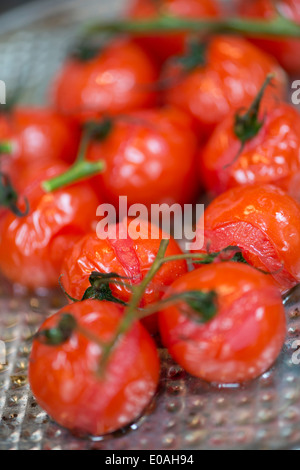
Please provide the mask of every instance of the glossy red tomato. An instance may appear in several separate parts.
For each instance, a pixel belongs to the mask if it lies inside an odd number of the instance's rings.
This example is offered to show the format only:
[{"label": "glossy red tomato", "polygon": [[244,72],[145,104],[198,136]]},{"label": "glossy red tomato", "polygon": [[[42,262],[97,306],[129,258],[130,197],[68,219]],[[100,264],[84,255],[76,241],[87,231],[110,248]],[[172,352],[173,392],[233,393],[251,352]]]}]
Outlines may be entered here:
[{"label": "glossy red tomato", "polygon": [[49,194],[44,193],[41,187],[42,181],[60,174],[67,169],[67,165],[60,163],[37,172],[34,166],[30,179],[28,173],[26,182],[27,188],[20,193],[20,210],[24,209],[24,197],[28,199],[30,210],[27,216],[18,219],[14,214],[9,213],[1,219],[0,236],[0,269],[7,278],[15,283],[21,284],[31,289],[37,289],[43,287],[53,287],[58,285],[58,279],[61,272],[61,266],[65,253],[78,239],[91,230],[92,224],[95,220],[99,200],[91,186],[87,183],[80,183]]},{"label": "glossy red tomato", "polygon": [[241,383],[255,378],[259,376],[270,368],[279,354],[285,340],[286,330],[285,314],[279,291],[274,285],[270,277],[263,274],[244,264],[229,262],[205,266],[201,269],[190,272],[175,282],[170,288],[167,295],[173,295],[188,290],[214,291],[217,296],[217,313],[213,319],[207,323],[201,323],[177,306],[170,307],[159,314],[160,329],[164,343],[175,360],[187,371],[193,375],[210,382],[223,383]]},{"label": "glossy red tomato", "polygon": [[[296,74],[300,72],[300,59],[299,55],[300,39],[288,39],[280,38],[278,39],[253,39],[253,42],[264,49],[271,54],[274,55],[284,68],[291,74]],[[270,0],[257,0],[245,1],[241,0],[239,4],[239,13],[243,16],[269,20],[275,17],[277,13],[274,2]],[[276,6],[277,8],[283,16],[295,22],[300,24],[300,0],[276,0]]]},{"label": "glossy red tomato", "polygon": [[[216,253],[230,246],[239,247],[242,251],[245,258],[251,265],[271,273],[273,278],[283,291],[299,283],[300,279],[300,259],[298,255],[300,248],[300,207],[298,203],[279,188],[269,185],[253,185],[242,187],[236,187],[222,194],[209,205],[204,214],[204,247],[202,252]],[[202,220],[199,224],[199,231],[202,224]]]},{"label": "glossy red tomato", "polygon": [[[143,19],[156,18],[160,13],[167,15],[193,19],[202,18],[211,18],[220,16],[220,10],[216,0],[133,0],[128,13],[131,18],[140,20]],[[187,35],[178,33],[180,34],[148,35],[138,36],[137,41],[151,53],[155,56],[163,60],[173,55],[183,53],[185,46]]]},{"label": "glossy red tomato", "polygon": [[[135,286],[141,282],[149,270],[158,252],[163,235],[159,230],[157,239],[151,239],[151,225],[142,221],[140,227],[141,237],[135,240],[130,237],[130,232],[133,228],[132,221],[128,221],[118,225],[115,233],[111,230],[109,238],[105,239],[100,239],[93,233],[87,235],[76,243],[71,253],[66,257],[62,271],[63,275],[62,280],[65,289],[70,296],[76,299],[81,299],[89,285],[89,276],[94,271],[102,273],[115,273],[128,279],[124,281]],[[165,292],[166,287],[183,274],[187,272],[187,263],[183,260],[165,264],[156,275],[153,281],[149,284],[142,301],[142,307],[159,300]],[[111,284],[111,289],[114,296],[125,302],[129,301],[131,297],[131,290],[123,285]],[[181,250],[175,241],[171,239],[165,256],[181,254]],[[157,327],[156,314],[145,319],[145,324],[153,333]]]},{"label": "glossy red tomato", "polygon": [[229,117],[217,127],[204,150],[199,157],[200,167],[200,173],[207,189],[215,194],[219,194],[232,187],[258,183],[265,184],[272,183],[288,192],[294,197],[300,198],[299,180],[300,174],[300,115],[294,107],[284,103],[279,103],[275,108],[265,112],[262,108],[259,120],[264,123],[257,135],[249,141],[241,152],[241,142],[235,134],[235,120],[233,115]]},{"label": "glossy red tomato", "polygon": [[108,45],[94,58],[84,61],[77,58],[71,58],[65,63],[56,80],[52,92],[54,103],[58,110],[65,114],[77,116],[80,120],[87,120],[105,115],[121,113],[150,106],[156,104],[156,95],[153,91],[153,84],[157,79],[157,70],[151,60],[139,46],[128,40],[118,39]]},{"label": "glossy red tomato", "polygon": [[183,204],[192,202],[200,187],[195,170],[197,146],[197,138],[191,129],[192,125],[190,117],[175,108],[168,107],[160,109],[154,109],[131,113],[114,121],[112,131],[103,142],[94,141],[88,152],[88,159],[94,161],[104,159],[107,169],[95,179],[96,184],[105,196],[106,200],[118,206],[119,202],[119,196],[127,196],[129,205],[139,203],[147,205],[166,203],[172,204],[177,203]]},{"label": "glossy red tomato", "polygon": [[0,114],[0,149],[3,142],[11,144],[12,150],[11,158],[18,161],[23,165],[31,165],[41,161],[48,162],[60,160],[72,163],[77,155],[80,138],[80,129],[73,119],[61,115],[55,111],[47,108],[23,107],[19,107],[8,113],[4,113]]},{"label": "glossy red tomato", "polygon": [[[57,346],[50,346],[34,341],[30,359],[29,378],[31,388],[40,406],[59,424],[71,430],[98,436],[112,432],[129,424],[139,417],[155,394],[158,382],[160,369],[158,355],[154,342],[144,328],[137,322],[119,341],[110,358],[102,378],[98,372],[102,353],[100,346],[85,337],[82,333],[75,331],[65,343]],[[122,317],[122,309],[111,303],[95,301],[86,301],[66,307],[60,312],[46,320],[41,329],[50,329],[56,327],[63,314],[72,314],[80,326],[104,342],[112,340]]]},{"label": "glossy red tomato", "polygon": [[167,65],[163,78],[169,81],[169,85],[166,89],[164,95],[165,102],[179,107],[195,118],[199,125],[200,132],[208,135],[230,112],[248,108],[258,93],[267,75],[271,73],[275,73],[274,87],[266,89],[265,99],[273,103],[275,97],[284,98],[286,93],[286,76],[275,60],[244,39],[237,37],[228,37],[216,36],[208,43],[206,51],[203,56],[204,64],[195,67],[189,71],[185,71],[182,65],[172,61]]}]

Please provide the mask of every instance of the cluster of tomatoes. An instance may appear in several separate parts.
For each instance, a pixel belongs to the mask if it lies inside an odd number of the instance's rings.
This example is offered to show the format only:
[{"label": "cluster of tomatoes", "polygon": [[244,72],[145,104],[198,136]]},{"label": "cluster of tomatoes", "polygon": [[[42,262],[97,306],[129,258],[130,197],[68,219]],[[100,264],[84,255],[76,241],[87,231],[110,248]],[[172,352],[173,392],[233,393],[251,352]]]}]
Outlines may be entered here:
[{"label": "cluster of tomatoes", "polygon": [[[287,72],[300,71],[296,52],[300,41],[253,41],[237,36],[192,37],[179,31],[175,34],[145,34],[114,38],[99,49],[82,43],[63,65],[50,90],[51,106],[41,109],[15,107],[0,113],[0,204],[0,271],[13,283],[34,290],[57,287],[59,277],[70,302],[68,306],[45,321],[33,345],[29,374],[31,387],[40,405],[62,426],[94,435],[106,434],[129,424],[141,414],[156,392],[160,368],[156,344],[151,335],[160,332],[163,343],[177,362],[189,373],[212,383],[240,383],[256,378],[270,368],[280,353],[285,339],[286,325],[281,294],[300,282],[300,193],[300,115],[285,99],[287,92]],[[199,231],[204,226],[203,249],[185,256],[176,241],[171,239],[165,254],[171,260],[162,264],[143,291],[134,319],[121,329],[133,295],[153,268],[164,234],[153,241],[150,222],[139,223],[142,236],[136,240],[130,236],[129,221],[119,221],[115,235],[100,240],[95,232],[97,206],[102,203],[118,206],[119,196],[126,196],[129,204],[194,204],[204,189],[213,200],[199,222]],[[129,13],[132,19],[157,17],[160,13],[187,18],[221,18],[224,13],[215,0],[133,0]],[[262,0],[241,3],[241,15],[271,18],[276,13],[271,2]],[[283,0],[278,3],[288,17],[299,21],[300,0]],[[112,349],[107,347],[117,333],[117,340]],[[105,371],[98,369],[105,357]],[[187,258],[193,261],[193,270],[189,269]]]}]

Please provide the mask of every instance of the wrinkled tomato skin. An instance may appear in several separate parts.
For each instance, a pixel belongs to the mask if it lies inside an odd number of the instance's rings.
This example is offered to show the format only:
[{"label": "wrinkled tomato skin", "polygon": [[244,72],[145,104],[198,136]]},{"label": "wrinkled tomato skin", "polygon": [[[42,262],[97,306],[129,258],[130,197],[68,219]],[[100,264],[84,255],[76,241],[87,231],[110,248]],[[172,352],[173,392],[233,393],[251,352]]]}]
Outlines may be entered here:
[{"label": "wrinkled tomato skin", "polygon": [[61,271],[61,265],[65,254],[79,238],[83,236],[92,229],[92,225],[95,221],[97,208],[100,203],[98,196],[89,184],[82,182],[46,195],[41,187],[41,182],[58,175],[67,170],[68,166],[61,163],[48,167],[38,174],[34,171],[30,175],[26,174],[26,189],[21,192],[19,200],[20,209],[25,210],[24,197],[28,200],[30,208],[29,214],[25,217],[17,218],[13,213],[8,213],[0,219],[0,270],[12,283],[20,284],[30,289],[57,287]]},{"label": "wrinkled tomato skin", "polygon": [[[284,291],[296,285],[300,280],[300,260],[299,256],[300,244],[300,207],[298,203],[279,188],[271,185],[252,185],[244,187],[237,187],[229,190],[215,199],[204,212],[204,244],[201,253],[216,253],[230,246],[239,247],[242,251],[247,261],[254,266],[270,273],[277,285]],[[203,224],[203,219],[199,223],[199,229]]]},{"label": "wrinkled tomato skin", "polygon": [[[300,59],[299,55],[300,41],[299,39],[287,39],[281,38],[279,39],[252,39],[253,43],[260,47],[275,57],[288,73],[293,75],[300,72]],[[257,0],[245,1],[241,0],[239,4],[239,12],[241,16],[252,18],[256,18],[269,20],[273,19],[277,14],[274,3],[270,0]],[[280,0],[276,2],[276,6],[283,16],[284,16],[300,25],[300,0]]]},{"label": "wrinkled tomato skin", "polygon": [[78,151],[81,131],[77,123],[71,118],[66,117],[49,108],[19,107],[14,109],[11,113],[4,113],[0,115],[0,141],[10,140],[13,150],[11,157],[15,161],[23,165],[31,165],[42,160],[49,163],[56,160],[71,163],[74,161]]},{"label": "wrinkled tomato skin", "polygon": [[[101,240],[93,233],[87,235],[79,240],[65,260],[62,271],[63,275],[62,282],[67,293],[75,299],[81,299],[89,285],[89,276],[94,271],[105,273],[116,273],[123,277],[128,278],[123,281],[132,285],[138,284],[142,281],[152,265],[158,252],[163,233],[159,230],[159,239],[151,239],[151,226],[147,222],[141,223],[141,232],[144,239],[140,238],[136,240],[131,239],[128,233],[131,221],[117,225],[116,238]],[[176,279],[187,272],[187,263],[183,260],[164,264],[147,288],[143,297],[141,306],[145,306],[158,301],[164,295],[166,288]],[[113,295],[124,302],[128,302],[131,297],[131,289],[123,285],[110,284]],[[142,321],[151,333],[155,333],[157,329],[157,315],[154,314]],[[181,250],[175,241],[171,239],[165,256],[182,254]]]},{"label": "wrinkled tomato skin", "polygon": [[159,108],[127,114],[124,118],[116,118],[110,135],[102,142],[95,141],[90,147],[87,158],[92,161],[104,160],[107,169],[94,179],[95,183],[107,201],[118,207],[120,196],[127,196],[129,205],[137,203],[143,204],[150,208],[151,204],[174,203],[184,204],[193,202],[201,187],[195,171],[197,148],[197,140],[190,117],[181,111],[171,107]]},{"label": "wrinkled tomato skin", "polygon": [[299,181],[300,163],[300,115],[294,107],[284,103],[280,103],[274,108],[266,112],[262,111],[259,119],[264,123],[258,134],[247,143],[244,149],[240,154],[241,142],[234,133],[234,116],[229,117],[217,127],[204,149],[199,156],[199,169],[207,190],[216,196],[233,187],[256,183],[265,184],[273,184],[280,187],[294,197],[300,199]]},{"label": "wrinkled tomato skin", "polygon": [[[215,18],[220,16],[220,10],[217,4],[214,0],[159,0],[156,2],[152,0],[134,0],[131,5],[128,12],[128,16],[133,19],[140,20],[155,18],[162,12],[169,15],[184,18],[196,19],[197,18]],[[184,52],[187,38],[186,34],[167,34],[163,35],[144,35],[136,37],[136,42],[155,57],[158,57],[162,62],[171,56],[180,54]]]},{"label": "wrinkled tomato skin", "polygon": [[158,79],[158,72],[153,62],[139,46],[128,40],[121,39],[111,43],[100,52],[98,56],[86,62],[70,58],[65,64],[56,79],[51,92],[52,99],[55,106],[61,113],[74,116],[81,121],[95,119],[107,114],[112,115],[155,105],[157,97],[153,89],[153,83]]},{"label": "wrinkled tomato skin", "polygon": [[198,323],[194,320],[183,314],[178,306],[170,307],[160,313],[159,322],[163,342],[175,360],[189,373],[206,381],[216,383],[242,383],[258,377],[270,368],[279,354],[284,343],[286,332],[285,314],[280,294],[270,278],[248,266],[240,263],[225,262],[216,264],[207,265],[202,268],[191,272],[177,280],[170,288],[167,295],[173,295],[188,290],[216,291],[218,310],[216,316],[209,322],[205,324]]},{"label": "wrinkled tomato skin", "polygon": [[172,84],[164,91],[164,102],[177,106],[189,114],[195,119],[206,138],[210,135],[214,128],[232,112],[248,108],[258,93],[268,74],[274,73],[274,87],[267,88],[265,96],[266,102],[274,103],[274,97],[285,99],[287,82],[285,73],[274,59],[244,39],[236,37],[230,37],[216,36],[209,42],[205,56],[205,65],[197,67],[188,73],[183,73],[179,66],[171,63],[166,66],[163,78],[169,79]]},{"label": "wrinkled tomato skin", "polygon": [[[158,355],[154,342],[144,328],[137,322],[119,342],[109,361],[103,379],[97,373],[101,356],[100,348],[78,332],[74,332],[71,338],[65,343],[59,346],[47,346],[35,340],[30,358],[29,377],[31,388],[40,406],[59,424],[71,430],[98,436],[110,433],[129,424],[139,417],[155,394],[158,382],[160,369]],[[110,303],[94,301],[86,301],[66,307],[60,312],[46,320],[41,329],[48,329],[56,326],[63,313],[71,313],[80,325],[104,342],[112,340],[122,316],[122,309]]]}]

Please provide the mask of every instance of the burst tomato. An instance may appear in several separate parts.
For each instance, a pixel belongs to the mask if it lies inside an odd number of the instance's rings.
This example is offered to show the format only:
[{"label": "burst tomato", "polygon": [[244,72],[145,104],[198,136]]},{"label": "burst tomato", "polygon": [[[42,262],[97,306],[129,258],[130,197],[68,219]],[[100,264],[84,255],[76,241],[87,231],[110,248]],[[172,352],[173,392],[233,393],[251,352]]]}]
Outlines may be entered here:
[{"label": "burst tomato", "polygon": [[80,137],[80,129],[73,119],[63,116],[51,109],[45,108],[23,107],[15,108],[12,112],[0,114],[0,149],[3,142],[11,144],[12,150],[11,158],[19,162],[23,165],[31,165],[41,161],[48,162],[60,160],[72,163],[77,155]]},{"label": "burst tomato", "polygon": [[207,189],[215,194],[219,194],[232,187],[257,183],[265,184],[272,183],[288,192],[294,197],[300,198],[299,184],[300,162],[300,115],[292,106],[280,102],[275,108],[261,113],[262,126],[257,135],[249,141],[240,153],[241,143],[234,132],[235,122],[234,116],[229,117],[217,127],[200,156],[200,173]]},{"label": "burst tomato", "polygon": [[[71,430],[96,435],[101,435],[112,432],[129,424],[139,417],[156,392],[160,369],[158,356],[154,342],[138,321],[119,341],[110,358],[102,378],[98,372],[102,354],[101,347],[76,330],[65,343],[58,346],[49,346],[34,340],[29,367],[29,380],[33,393],[41,407],[59,424]],[[108,302],[86,301],[66,307],[60,312],[46,320],[42,327],[43,330],[55,328],[62,315],[71,313],[79,325],[103,342],[108,342],[114,338],[122,316],[122,309]]]},{"label": "burst tomato", "polygon": [[77,116],[81,121],[99,117],[108,114],[115,114],[154,105],[156,101],[156,95],[151,89],[157,78],[157,71],[150,59],[139,46],[128,40],[116,40],[103,49],[96,57],[84,61],[77,58],[70,58],[64,65],[55,82],[53,92],[53,100],[55,105],[62,113]]},{"label": "burst tomato", "polygon": [[191,119],[179,110],[169,107],[159,109],[146,110],[129,114],[123,117],[116,118],[111,131],[107,138],[101,142],[94,141],[89,150],[87,158],[93,161],[104,159],[107,169],[94,180],[108,202],[118,205],[119,196],[127,196],[129,204],[139,203],[147,205],[165,203],[178,203],[182,204],[192,202],[199,186],[195,169],[196,160],[197,140],[191,129]]},{"label": "burst tomato", "polygon": [[214,291],[217,296],[217,313],[213,319],[207,323],[202,324],[190,317],[188,311],[183,312],[179,305],[170,307],[159,314],[160,329],[164,343],[175,360],[188,372],[209,382],[224,383],[240,383],[256,378],[270,368],[276,359],[283,345],[286,332],[285,314],[280,294],[269,276],[263,274],[244,264],[227,262],[217,264],[207,265],[201,269],[190,272],[175,282],[170,288],[167,295],[176,294],[188,290]]},{"label": "burst tomato", "polygon": [[202,58],[203,64],[199,57],[199,65],[189,71],[184,69],[182,63],[171,62],[166,67],[164,78],[169,85],[166,89],[164,95],[165,102],[179,107],[194,117],[198,123],[200,130],[209,134],[230,112],[249,107],[256,96],[268,74],[275,73],[274,87],[267,90],[265,97],[266,101],[274,102],[274,97],[284,98],[286,93],[286,77],[284,72],[274,59],[266,54],[244,39],[236,37],[225,37],[219,36],[212,39],[208,44]]},{"label": "burst tomato", "polygon": [[21,284],[31,289],[57,286],[63,257],[66,252],[78,239],[91,230],[93,222],[96,218],[96,212],[99,200],[94,191],[88,183],[80,183],[47,195],[41,188],[41,182],[51,177],[56,176],[67,169],[67,165],[60,163],[44,169],[37,174],[34,167],[30,176],[26,175],[27,188],[21,192],[19,204],[23,205],[23,198],[27,198],[31,209],[26,217],[18,218],[10,213],[1,219],[0,248],[0,269],[7,278],[15,283]]},{"label": "burst tomato", "polygon": [[[253,42],[264,49],[271,54],[274,55],[284,68],[291,74],[295,74],[300,72],[300,59],[299,55],[300,39],[287,39],[281,38],[279,39],[253,39]],[[274,2],[270,0],[253,0],[249,1],[240,1],[239,6],[239,11],[242,16],[269,20],[275,17],[277,13]],[[300,24],[300,0],[277,0],[276,6],[283,16],[299,24]]]},{"label": "burst tomato", "polygon": [[[98,238],[96,234],[89,234],[82,238],[74,247],[71,253],[66,257],[62,271],[63,275],[62,280],[65,289],[70,296],[76,299],[81,299],[89,286],[89,277],[92,272],[109,273],[115,273],[128,279],[124,281],[134,286],[141,282],[149,270],[158,252],[163,235],[161,231],[158,231],[158,239],[151,239],[151,225],[146,222],[141,222],[140,229],[141,237],[134,241],[130,236],[130,225],[132,221],[117,225],[116,234],[111,231],[108,238],[103,240]],[[165,264],[156,275],[145,291],[141,306],[142,307],[159,300],[165,292],[165,288],[187,271],[187,263],[183,260]],[[131,297],[131,290],[124,285],[110,284],[111,289],[114,296],[125,302],[129,301]],[[171,239],[167,251],[166,256],[181,254],[181,250],[175,241]],[[144,322],[151,332],[155,332],[157,325],[157,315],[145,319]]]},{"label": "burst tomato", "polygon": [[[209,18],[220,16],[220,10],[215,0],[134,0],[129,9],[129,17],[140,20],[143,19],[155,18],[161,13],[173,16],[192,19]],[[163,60],[173,55],[183,53],[185,46],[187,35],[178,33],[180,34],[148,35],[138,36],[137,40],[144,48],[155,56]]]},{"label": "burst tomato", "polygon": [[[273,278],[283,291],[297,284],[300,280],[300,260],[298,255],[300,248],[300,207],[298,203],[279,188],[269,185],[264,186],[258,185],[237,187],[222,194],[209,205],[204,214],[204,247],[202,252],[216,253],[230,246],[238,247],[242,250],[244,257],[251,265],[271,273]],[[202,220],[198,227],[203,227]]]}]

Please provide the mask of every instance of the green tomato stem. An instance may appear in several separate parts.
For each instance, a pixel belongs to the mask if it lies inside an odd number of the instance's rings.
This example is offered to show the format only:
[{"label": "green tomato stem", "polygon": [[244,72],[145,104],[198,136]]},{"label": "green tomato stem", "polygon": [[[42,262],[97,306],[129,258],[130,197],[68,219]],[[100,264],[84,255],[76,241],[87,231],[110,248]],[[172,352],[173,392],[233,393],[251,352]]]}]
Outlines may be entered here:
[{"label": "green tomato stem", "polygon": [[3,154],[11,154],[13,150],[12,146],[13,147],[11,142],[9,141],[1,141],[0,144],[0,155]]},{"label": "green tomato stem", "polygon": [[178,31],[195,33],[196,32],[231,34],[238,33],[253,37],[300,37],[300,25],[278,14],[277,16],[270,20],[251,20],[239,18],[209,19],[187,19],[168,16],[162,16],[149,20],[125,20],[102,23],[95,23],[87,26],[84,31],[87,36],[105,32],[120,33],[131,33],[133,34],[158,32],[161,33],[170,33]]}]

